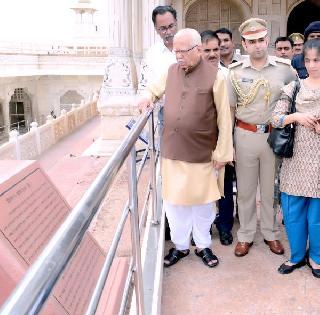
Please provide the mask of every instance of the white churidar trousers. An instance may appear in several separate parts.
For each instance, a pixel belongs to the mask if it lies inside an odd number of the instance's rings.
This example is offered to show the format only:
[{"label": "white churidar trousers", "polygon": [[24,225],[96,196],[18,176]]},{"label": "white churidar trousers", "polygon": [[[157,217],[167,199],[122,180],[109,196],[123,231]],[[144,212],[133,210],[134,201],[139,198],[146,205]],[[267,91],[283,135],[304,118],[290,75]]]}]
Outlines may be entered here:
[{"label": "white churidar trousers", "polygon": [[171,239],[178,250],[184,250],[189,249],[191,232],[196,245],[200,249],[211,247],[211,240],[210,229],[216,215],[216,210],[215,203],[211,202],[206,204],[189,206],[173,205],[164,201],[163,206],[167,216],[171,232]]}]

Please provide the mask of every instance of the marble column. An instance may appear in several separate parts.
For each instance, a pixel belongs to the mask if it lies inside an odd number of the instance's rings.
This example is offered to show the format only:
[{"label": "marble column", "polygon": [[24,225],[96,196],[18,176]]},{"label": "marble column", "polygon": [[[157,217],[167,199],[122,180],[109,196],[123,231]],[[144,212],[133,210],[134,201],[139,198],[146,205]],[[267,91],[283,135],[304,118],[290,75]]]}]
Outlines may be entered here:
[{"label": "marble column", "polygon": [[140,69],[141,63],[143,56],[143,4],[149,1],[141,0],[132,0],[132,39],[133,43],[132,47],[133,53],[133,58],[134,60],[137,73],[138,74],[140,73]]},{"label": "marble column", "polygon": [[101,140],[119,140],[123,138],[126,131],[124,126],[133,115],[137,86],[137,74],[133,52],[139,53],[139,43],[135,41],[137,36],[136,31],[133,27],[133,20],[135,17],[139,0],[107,0],[107,38],[108,56],[106,60],[104,79],[100,91],[98,103],[98,107],[101,117]]},{"label": "marble column", "polygon": [[108,0],[107,3],[107,38],[108,56],[106,62],[105,69],[105,73],[99,99],[99,108],[108,105],[117,104],[121,103],[121,99],[136,94],[137,82],[135,66],[133,59],[132,42],[132,0]]}]

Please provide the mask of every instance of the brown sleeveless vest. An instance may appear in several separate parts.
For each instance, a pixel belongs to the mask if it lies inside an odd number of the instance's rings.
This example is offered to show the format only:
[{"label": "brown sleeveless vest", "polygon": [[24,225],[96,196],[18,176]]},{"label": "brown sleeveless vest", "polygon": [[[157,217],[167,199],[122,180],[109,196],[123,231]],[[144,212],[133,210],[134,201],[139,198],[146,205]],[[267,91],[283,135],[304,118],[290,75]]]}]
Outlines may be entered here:
[{"label": "brown sleeveless vest", "polygon": [[213,95],[213,87],[217,72],[217,68],[202,59],[201,58],[200,62],[191,72],[187,73],[177,64],[173,64],[169,69],[166,84],[165,95],[164,118],[164,128],[162,142],[162,156],[167,159],[176,160],[194,163],[203,163],[211,161],[212,153],[216,146],[218,134],[217,121],[217,113]]}]

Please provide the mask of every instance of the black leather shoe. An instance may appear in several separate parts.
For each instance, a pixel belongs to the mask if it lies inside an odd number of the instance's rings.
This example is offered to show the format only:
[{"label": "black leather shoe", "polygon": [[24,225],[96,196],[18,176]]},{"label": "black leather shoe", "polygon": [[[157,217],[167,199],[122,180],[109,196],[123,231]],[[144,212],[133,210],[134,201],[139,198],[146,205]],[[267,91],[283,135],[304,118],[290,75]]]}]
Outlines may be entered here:
[{"label": "black leather shoe", "polygon": [[303,259],[303,260],[296,264],[292,265],[287,265],[286,262],[281,265],[278,269],[278,272],[281,274],[288,274],[292,273],[295,269],[303,267],[306,263],[305,259]]},{"label": "black leather shoe", "polygon": [[320,269],[316,269],[311,266],[309,259],[309,256],[307,259],[307,265],[311,268],[312,272],[312,275],[317,278],[320,278]]},{"label": "black leather shoe", "polygon": [[227,245],[231,245],[233,241],[233,237],[231,233],[232,232],[225,232],[223,231],[219,233],[220,239],[221,244],[227,246]]},{"label": "black leather shoe", "polygon": [[315,269],[311,267],[313,276],[317,278],[320,278],[320,269]]}]

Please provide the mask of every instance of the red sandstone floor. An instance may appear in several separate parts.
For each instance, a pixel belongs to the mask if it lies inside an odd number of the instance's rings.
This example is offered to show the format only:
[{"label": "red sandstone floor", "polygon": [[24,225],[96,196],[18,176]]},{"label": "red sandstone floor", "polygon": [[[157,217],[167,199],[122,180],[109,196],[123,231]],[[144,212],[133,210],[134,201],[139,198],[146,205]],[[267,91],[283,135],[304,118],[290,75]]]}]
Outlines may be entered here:
[{"label": "red sandstone floor", "polygon": [[[100,136],[100,117],[96,117],[87,123],[80,129],[64,139],[47,151],[39,158],[39,162],[71,207],[74,207],[96,177],[101,169],[107,164],[108,157],[82,156],[82,153]],[[110,245],[124,206],[128,198],[128,188],[126,164],[124,164],[105,199],[102,203],[98,214],[91,225],[90,229],[100,246],[107,251]],[[128,220],[117,253],[118,256],[129,256],[131,253],[131,236],[129,226],[130,222]],[[139,186],[139,196],[142,200],[147,183],[148,166],[142,174]]]},{"label": "red sandstone floor", "polygon": [[[205,315],[235,314],[240,315],[320,315],[320,279],[315,279],[307,267],[302,268],[289,275],[283,276],[277,273],[276,269],[288,256],[289,252],[284,232],[282,238],[286,247],[286,254],[282,256],[273,255],[263,241],[259,232],[250,253],[246,257],[238,258],[233,255],[234,246],[221,246],[215,232],[213,243],[213,249],[220,259],[219,267],[208,269],[197,256],[193,253],[173,267],[164,270],[162,308],[162,315],[198,314]],[[99,117],[89,122],[79,130],[62,141],[39,158],[41,164],[71,206],[74,206],[108,160],[104,157],[81,157],[82,152],[99,136]],[[127,197],[127,183],[126,170],[123,168],[103,204],[97,218],[90,228],[100,245],[107,250],[110,243],[122,209]],[[130,232],[127,226],[117,254],[124,257],[130,254]],[[145,187],[147,177],[143,175],[142,181]],[[167,242],[166,251],[170,248],[171,244]],[[234,237],[237,229],[237,223],[234,229]]]}]

